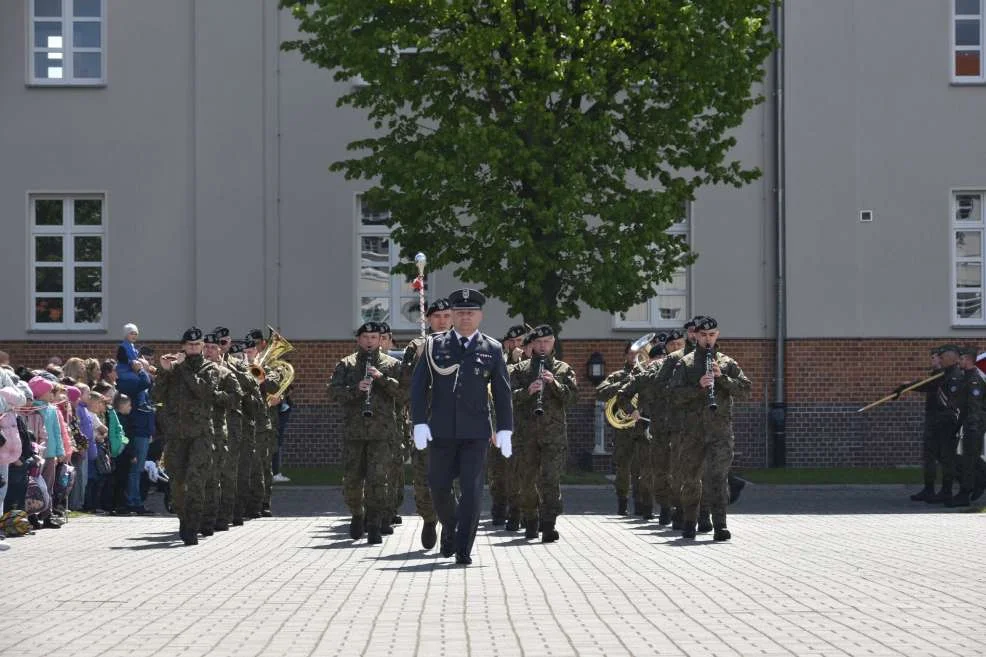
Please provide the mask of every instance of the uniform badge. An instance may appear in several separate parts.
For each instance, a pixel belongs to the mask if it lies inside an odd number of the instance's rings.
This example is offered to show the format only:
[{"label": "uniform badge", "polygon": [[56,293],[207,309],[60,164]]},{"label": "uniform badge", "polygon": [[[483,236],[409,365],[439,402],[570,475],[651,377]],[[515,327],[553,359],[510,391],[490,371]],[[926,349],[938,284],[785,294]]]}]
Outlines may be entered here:
[{"label": "uniform badge", "polygon": [[980,396],[982,393],[981,389],[977,387],[972,390],[972,395],[975,396]]},{"label": "uniform badge", "polygon": [[468,289],[464,289],[462,292],[462,299],[464,300],[468,300],[469,298],[470,291]]},{"label": "uniform badge", "polygon": [[950,391],[954,393],[958,390],[957,386],[954,386],[954,385],[950,387]]}]

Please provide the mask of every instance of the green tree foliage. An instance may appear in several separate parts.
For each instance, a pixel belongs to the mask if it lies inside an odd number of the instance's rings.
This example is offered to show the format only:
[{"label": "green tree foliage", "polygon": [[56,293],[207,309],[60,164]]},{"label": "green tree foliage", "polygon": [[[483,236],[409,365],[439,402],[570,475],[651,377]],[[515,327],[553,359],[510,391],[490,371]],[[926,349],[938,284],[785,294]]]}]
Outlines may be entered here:
[{"label": "green tree foliage", "polygon": [[696,258],[686,243],[665,233],[700,186],[710,184],[744,185],[760,173],[728,158],[735,141],[728,133],[762,97],[756,90],[776,40],[766,27],[772,3],[768,0],[306,0],[289,2],[303,38],[282,44],[316,65],[334,71],[335,80],[353,82],[338,104],[366,110],[374,131],[348,146],[354,157],[331,165],[349,178],[373,181],[368,200],[392,211],[393,233],[409,262],[416,251],[426,251],[431,267],[454,266],[457,277],[508,303],[510,314],[557,325],[579,314],[578,302],[610,312],[621,311],[654,295],[654,285]]}]

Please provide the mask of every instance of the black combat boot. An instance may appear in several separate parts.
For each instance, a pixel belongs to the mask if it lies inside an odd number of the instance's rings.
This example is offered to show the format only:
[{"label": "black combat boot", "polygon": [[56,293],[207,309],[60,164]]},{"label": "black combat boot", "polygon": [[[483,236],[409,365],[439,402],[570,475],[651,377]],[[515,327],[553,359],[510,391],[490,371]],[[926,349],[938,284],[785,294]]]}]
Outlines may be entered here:
[{"label": "black combat boot", "polygon": [[709,508],[701,507],[699,511],[697,526],[697,533],[707,533],[713,530],[713,523],[711,518]]},{"label": "black combat boot", "polygon": [[658,521],[658,525],[665,526],[671,524],[672,511],[671,507],[665,505],[661,505]]},{"label": "black combat boot", "polygon": [[672,514],[672,523],[671,525],[673,530],[681,530],[684,528],[684,524],[683,509],[680,507],[674,507]]},{"label": "black combat boot", "polygon": [[358,515],[354,515],[351,520],[350,527],[350,535],[353,540],[359,540],[364,535],[364,521],[363,516]]},{"label": "black combat boot", "polygon": [[557,541],[560,537],[558,532],[555,528],[555,522],[543,522],[541,530],[541,541],[544,543],[549,543]]},{"label": "black combat boot", "polygon": [[387,520],[381,520],[380,527],[380,533],[383,535],[393,535],[394,531],[392,527]]},{"label": "black combat boot", "polygon": [[653,508],[650,504],[642,507],[641,517],[646,521],[651,521],[654,517],[653,512]]},{"label": "black combat boot", "polygon": [[628,515],[628,501],[627,497],[618,497],[618,509],[617,514],[624,516]]},{"label": "black combat boot", "polygon": [[505,524],[505,529],[511,532],[515,532],[519,530],[521,517],[520,511],[515,509],[511,509]]},{"label": "black combat boot", "polygon": [[694,521],[687,521],[683,520],[682,523],[683,528],[682,531],[682,539],[696,539],[696,526]]},{"label": "black combat boot", "polygon": [[229,531],[229,524],[222,520],[218,520],[214,526],[214,530],[218,532],[225,531]]},{"label": "black combat boot", "polygon": [[232,520],[232,526],[242,526],[244,523],[244,519],[241,517],[234,517]]},{"label": "black combat boot", "polygon": [[433,548],[437,541],[437,530],[435,521],[425,521],[421,534],[421,543],[424,549],[428,550]]},{"label": "black combat boot", "polygon": [[731,537],[731,532],[724,526],[722,527],[715,527],[713,535],[713,540],[717,542],[728,541]]},{"label": "black combat boot", "polygon": [[539,532],[539,523],[537,518],[528,516],[529,517],[525,517],[525,539],[534,539],[538,538]]},{"label": "black combat boot", "polygon": [[367,530],[367,542],[371,545],[382,544],[381,525],[379,522],[370,524]]},{"label": "black combat boot", "polygon": [[198,533],[205,537],[211,537],[214,533],[214,526],[200,528]]},{"label": "black combat boot", "polygon": [[451,557],[455,552],[455,525],[446,525],[443,523],[441,534],[441,543],[440,552],[443,557]]},{"label": "black combat boot", "polygon": [[915,502],[926,501],[935,495],[934,486],[925,485],[923,489],[917,493],[911,495],[910,500]]},{"label": "black combat boot", "polygon": [[506,522],[506,508],[502,505],[493,505],[491,509],[491,517],[492,519],[491,524],[494,526],[503,526]]},{"label": "black combat boot", "polygon": [[730,540],[731,534],[727,528],[725,511],[717,511],[712,518],[712,523],[714,527],[713,540],[718,542]]},{"label": "black combat boot", "polygon": [[402,525],[402,517],[399,515],[394,515],[390,522],[392,526]]},{"label": "black combat boot", "polygon": [[272,510],[268,507],[262,509],[261,513],[261,517],[273,517],[273,515]]},{"label": "black combat boot", "polygon": [[969,506],[970,504],[970,493],[968,490],[960,488],[956,495],[952,497],[944,503],[946,507],[951,508]]}]

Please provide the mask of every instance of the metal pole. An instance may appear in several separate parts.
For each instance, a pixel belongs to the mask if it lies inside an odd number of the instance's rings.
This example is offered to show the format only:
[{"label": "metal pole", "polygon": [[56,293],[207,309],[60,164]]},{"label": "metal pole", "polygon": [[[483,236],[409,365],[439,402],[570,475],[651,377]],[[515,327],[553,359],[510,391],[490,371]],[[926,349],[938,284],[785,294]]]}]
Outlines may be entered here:
[{"label": "metal pole", "polygon": [[785,69],[784,46],[784,11],[781,2],[776,0],[773,9],[773,26],[779,44],[774,54],[775,72],[774,89],[775,123],[775,200],[777,253],[776,274],[776,298],[775,393],[769,417],[772,430],[772,448],[770,454],[770,466],[775,467],[784,467],[786,460],[786,413],[785,390],[786,300],[786,211],[785,188],[786,160],[784,91]]}]

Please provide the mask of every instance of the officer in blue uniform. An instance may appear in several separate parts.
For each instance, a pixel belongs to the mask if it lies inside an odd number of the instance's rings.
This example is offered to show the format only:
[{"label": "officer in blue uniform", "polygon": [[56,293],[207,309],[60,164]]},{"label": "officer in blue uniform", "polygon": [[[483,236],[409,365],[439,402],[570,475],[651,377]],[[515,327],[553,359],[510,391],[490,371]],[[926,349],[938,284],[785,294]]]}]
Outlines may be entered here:
[{"label": "officer in blue uniform", "polygon": [[[479,331],[485,297],[475,289],[461,289],[448,296],[452,311],[453,330],[430,336],[412,374],[411,393],[411,409],[414,441],[417,449],[429,449],[429,482],[436,513],[441,523],[441,554],[447,558],[455,554],[457,563],[467,565],[472,562],[470,554],[480,513],[488,445],[493,433],[490,414],[490,393],[495,413],[496,428],[495,441],[505,457],[510,457],[513,422],[511,390],[501,343]],[[453,480],[459,477],[462,498],[457,503],[453,491]]]}]

